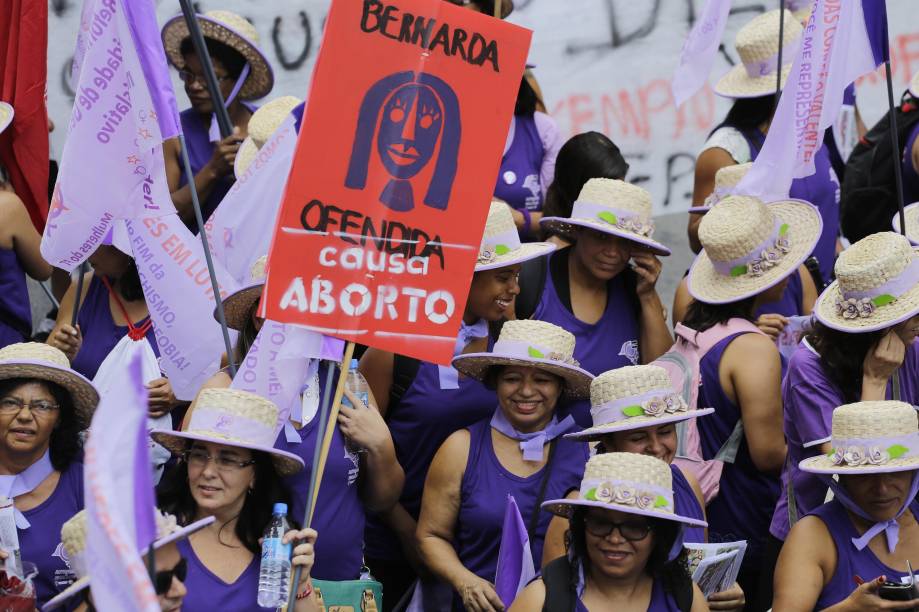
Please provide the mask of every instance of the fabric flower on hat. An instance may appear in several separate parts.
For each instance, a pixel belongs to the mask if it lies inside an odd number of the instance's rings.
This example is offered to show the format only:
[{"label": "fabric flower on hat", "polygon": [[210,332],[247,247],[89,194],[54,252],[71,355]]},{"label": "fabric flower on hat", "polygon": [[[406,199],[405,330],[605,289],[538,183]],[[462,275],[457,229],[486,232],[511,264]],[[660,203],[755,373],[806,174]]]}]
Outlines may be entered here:
[{"label": "fabric flower on hat", "polygon": [[662,415],[666,411],[667,407],[665,399],[660,397],[655,397],[643,403],[642,407],[646,415],[654,417]]},{"label": "fabric flower on hat", "polygon": [[622,485],[613,489],[613,502],[622,505],[636,505],[636,490],[632,487],[626,485]]},{"label": "fabric flower on hat", "polygon": [[681,396],[676,394],[672,394],[666,398],[665,402],[666,406],[666,412],[672,414],[678,412],[684,412],[688,410],[688,406]]},{"label": "fabric flower on hat", "polygon": [[864,299],[859,300],[857,305],[859,314],[859,316],[864,317],[868,317],[872,315],[875,310],[875,305],[871,299],[867,298],[862,298]]},{"label": "fabric flower on hat", "polygon": [[832,462],[836,465],[842,464],[845,460],[845,448],[839,447],[832,450],[831,457]]},{"label": "fabric flower on hat", "polygon": [[636,506],[641,509],[645,510],[650,509],[654,505],[655,499],[655,495],[645,492],[638,494],[636,501]]},{"label": "fabric flower on hat", "polygon": [[495,256],[494,250],[486,249],[481,249],[477,261],[478,264],[482,265],[490,263],[494,260]]},{"label": "fabric flower on hat", "polygon": [[611,484],[605,482],[600,484],[595,488],[594,496],[597,501],[605,503],[609,503],[613,498],[613,489]]},{"label": "fabric flower on hat", "polygon": [[872,465],[881,465],[887,462],[890,458],[888,453],[876,446],[872,446],[867,449],[867,462]]},{"label": "fabric flower on hat", "polygon": [[789,253],[791,249],[790,241],[787,236],[782,236],[776,240],[775,244],[775,248],[783,254]]},{"label": "fabric flower on hat", "polygon": [[841,298],[836,301],[837,314],[848,320],[857,318],[860,316],[860,312],[857,299],[851,298],[845,299]]},{"label": "fabric flower on hat", "polygon": [[844,460],[847,465],[854,467],[860,466],[867,463],[868,459],[863,448],[859,446],[850,446],[846,448],[844,455]]}]

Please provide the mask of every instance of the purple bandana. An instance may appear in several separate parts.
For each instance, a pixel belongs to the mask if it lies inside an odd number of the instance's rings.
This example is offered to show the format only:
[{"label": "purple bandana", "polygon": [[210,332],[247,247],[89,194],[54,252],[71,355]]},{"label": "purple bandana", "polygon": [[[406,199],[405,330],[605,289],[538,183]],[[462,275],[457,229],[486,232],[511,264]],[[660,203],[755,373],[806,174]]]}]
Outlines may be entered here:
[{"label": "purple bandana", "polygon": [[[861,537],[851,538],[856,550],[861,551],[867,546],[871,539],[883,531],[886,537],[887,548],[890,553],[894,552],[899,540],[899,528],[898,519],[908,508],[910,503],[919,491],[919,471],[914,473],[910,489],[905,498],[905,502],[894,517],[888,521],[876,522]],[[835,497],[847,510],[868,521],[874,520],[850,497],[844,487],[829,476],[826,480]]]},{"label": "purple bandana", "polygon": [[[32,491],[48,477],[54,470],[50,458],[50,451],[46,451],[40,459],[18,474],[12,475],[0,475],[0,494],[10,499],[14,499],[19,496]],[[14,512],[17,528],[24,530],[30,528],[30,523],[22,513],[14,507]]]},{"label": "purple bandana", "polygon": [[544,445],[549,442],[574,428],[575,424],[573,419],[570,415],[560,422],[554,416],[543,430],[535,432],[527,433],[517,431],[507,419],[499,406],[495,412],[490,424],[492,428],[510,438],[518,441],[525,461],[541,461],[544,457]]},{"label": "purple bandana", "polygon": [[[488,322],[483,319],[481,319],[472,325],[468,325],[464,322],[461,322],[461,326],[459,331],[454,349],[454,357],[460,355],[466,346],[474,339],[488,336]],[[454,389],[459,389],[458,372],[453,366],[438,366],[439,372],[439,381],[441,390]]]}]

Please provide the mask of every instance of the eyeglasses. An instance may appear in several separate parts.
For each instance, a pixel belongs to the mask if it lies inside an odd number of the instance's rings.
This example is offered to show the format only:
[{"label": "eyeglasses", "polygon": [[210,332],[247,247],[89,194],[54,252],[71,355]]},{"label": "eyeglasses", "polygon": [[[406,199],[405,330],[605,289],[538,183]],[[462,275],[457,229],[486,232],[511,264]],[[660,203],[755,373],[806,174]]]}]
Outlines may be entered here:
[{"label": "eyeglasses", "polygon": [[255,459],[244,461],[223,455],[213,456],[201,449],[190,449],[181,454],[188,465],[200,469],[206,467],[210,460],[213,459],[218,470],[228,472],[239,470],[256,463]]},{"label": "eyeglasses", "polygon": [[187,561],[183,556],[178,563],[170,570],[156,572],[154,579],[154,584],[156,595],[165,595],[170,589],[172,584],[173,578],[178,578],[178,580],[184,582],[187,576]]},{"label": "eyeglasses", "polygon": [[647,521],[636,521],[614,522],[587,516],[584,521],[586,531],[595,537],[602,538],[609,536],[614,529],[618,529],[621,536],[628,541],[640,541],[647,537],[652,530],[652,526]]},{"label": "eyeglasses", "polygon": [[[180,78],[185,84],[190,85],[197,82],[206,87],[206,79],[204,75],[199,75],[187,70],[179,70],[178,74]],[[235,80],[234,76],[226,75],[215,75],[218,82],[225,81]]]},{"label": "eyeglasses", "polygon": [[38,400],[30,402],[25,402],[18,398],[12,397],[5,397],[0,400],[0,413],[9,415],[21,412],[24,407],[28,407],[31,413],[41,416],[49,415],[60,408],[59,404],[43,400]]}]

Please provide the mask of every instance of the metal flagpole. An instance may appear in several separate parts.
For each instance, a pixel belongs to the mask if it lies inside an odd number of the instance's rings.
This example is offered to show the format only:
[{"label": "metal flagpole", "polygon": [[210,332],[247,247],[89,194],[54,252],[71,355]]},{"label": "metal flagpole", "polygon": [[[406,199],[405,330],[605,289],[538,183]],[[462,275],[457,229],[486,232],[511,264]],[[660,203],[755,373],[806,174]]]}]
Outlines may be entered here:
[{"label": "metal flagpole", "polygon": [[205,42],[198,23],[190,0],[179,0],[183,15],[189,31],[190,38],[203,68],[209,94],[213,102],[214,110],[220,131],[221,138],[225,138],[233,132],[233,126],[228,113]]},{"label": "metal flagpole", "polygon": [[84,262],[80,264],[79,271],[79,275],[77,280],[77,284],[71,321],[71,325],[76,329],[78,316],[81,304],[82,291],[87,264]]},{"label": "metal flagpole", "polygon": [[889,129],[893,153],[892,157],[893,161],[900,230],[903,235],[906,236],[906,228],[904,208],[904,201],[902,171],[900,161],[902,156],[896,122],[896,115],[894,102],[893,88],[890,59],[884,62],[885,67],[887,88],[889,111],[888,115],[889,121]]},{"label": "metal flagpole", "polygon": [[195,178],[190,165],[190,160],[184,136],[180,131],[178,138],[180,144],[183,167],[189,188],[196,220],[199,228],[199,236],[201,240],[215,300],[218,319],[221,326],[226,352],[230,377],[236,377],[236,366],[223,306],[210,249],[206,233],[200,204],[195,184]]},{"label": "metal flagpole", "polygon": [[780,0],[779,29],[778,48],[777,63],[778,61],[776,90],[774,98],[774,109],[777,108],[781,96],[782,84],[783,50],[784,28],[784,19],[786,0]]}]

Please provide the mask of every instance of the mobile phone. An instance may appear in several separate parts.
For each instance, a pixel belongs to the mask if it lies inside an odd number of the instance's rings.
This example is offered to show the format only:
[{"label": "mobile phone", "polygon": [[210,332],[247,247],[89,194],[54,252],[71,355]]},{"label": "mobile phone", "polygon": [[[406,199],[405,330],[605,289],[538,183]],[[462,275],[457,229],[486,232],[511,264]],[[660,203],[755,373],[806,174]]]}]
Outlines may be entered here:
[{"label": "mobile phone", "polygon": [[895,601],[907,601],[919,597],[919,595],[914,584],[885,581],[879,588],[879,596],[881,599]]}]

